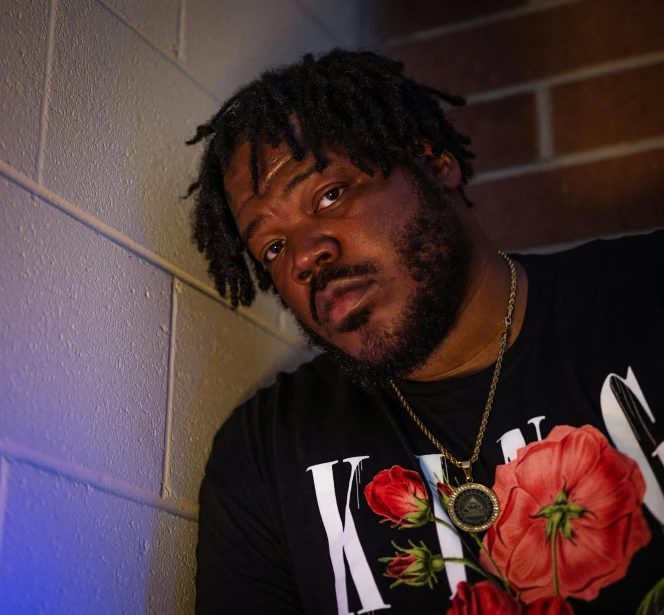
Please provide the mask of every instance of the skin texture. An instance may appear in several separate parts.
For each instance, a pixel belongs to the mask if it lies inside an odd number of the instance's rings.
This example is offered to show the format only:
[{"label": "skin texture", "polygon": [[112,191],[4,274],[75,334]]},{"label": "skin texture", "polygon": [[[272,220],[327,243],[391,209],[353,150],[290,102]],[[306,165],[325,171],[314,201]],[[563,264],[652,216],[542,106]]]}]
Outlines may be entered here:
[{"label": "skin texture", "polygon": [[[399,238],[422,210],[434,205],[423,201],[406,172],[397,168],[386,180],[378,171],[371,177],[356,169],[344,156],[331,150],[326,153],[330,163],[320,174],[312,170],[313,159],[310,155],[296,162],[285,143],[276,148],[265,145],[259,149],[259,195],[253,194],[249,165],[249,145],[239,145],[223,178],[226,195],[237,226],[253,255],[265,263],[283,300],[302,324],[322,339],[359,361],[379,360],[382,347],[371,340],[397,335],[410,299],[418,293],[418,283],[399,253]],[[402,376],[421,381],[458,377],[478,371],[494,363],[509,292],[509,269],[491,245],[458,194],[461,176],[457,161],[447,153],[439,160],[429,154],[425,171],[430,179],[445,191],[447,206],[468,246],[467,265],[458,313],[444,338],[413,371]],[[526,272],[518,265],[519,289],[510,343],[515,339],[523,321],[527,292]],[[324,277],[326,269],[342,270],[345,276],[331,282]],[[446,251],[428,242],[426,251]]]}]

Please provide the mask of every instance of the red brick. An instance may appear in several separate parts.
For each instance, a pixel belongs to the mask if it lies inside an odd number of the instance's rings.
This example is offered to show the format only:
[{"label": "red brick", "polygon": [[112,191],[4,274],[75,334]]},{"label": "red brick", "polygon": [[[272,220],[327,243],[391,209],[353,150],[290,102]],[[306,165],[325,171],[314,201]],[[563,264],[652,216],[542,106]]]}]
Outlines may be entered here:
[{"label": "red brick", "polygon": [[435,87],[455,93],[466,94],[545,77],[596,63],[619,59],[664,48],[664,2],[656,0],[588,0],[581,2],[556,6],[549,9],[424,41],[398,46],[389,50],[391,55],[405,61],[409,74],[413,77]]},{"label": "red brick", "polygon": [[476,104],[465,107],[452,109],[447,114],[459,131],[471,137],[472,141],[470,148],[477,156],[475,167],[478,171],[493,169],[534,161],[538,156],[534,97],[530,93],[489,102]]},{"label": "red brick", "polygon": [[400,36],[464,21],[516,7],[525,4],[527,0],[475,0],[468,2],[449,2],[425,0],[373,0],[370,5],[376,33],[380,39]]},{"label": "red brick", "polygon": [[498,247],[507,249],[539,246],[604,235],[651,228],[664,225],[664,148],[635,155],[481,184],[469,188],[468,195],[476,203],[475,214],[483,228]]},{"label": "red brick", "polygon": [[664,64],[652,66],[603,76],[585,81],[572,83],[555,88],[552,92],[552,103],[555,152],[562,153],[599,147],[606,145],[664,134]]}]

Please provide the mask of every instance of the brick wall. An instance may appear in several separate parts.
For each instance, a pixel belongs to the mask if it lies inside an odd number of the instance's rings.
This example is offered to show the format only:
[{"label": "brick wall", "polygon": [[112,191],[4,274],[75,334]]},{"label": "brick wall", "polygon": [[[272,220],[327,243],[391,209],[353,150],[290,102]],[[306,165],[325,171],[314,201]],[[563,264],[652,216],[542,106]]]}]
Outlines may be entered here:
[{"label": "brick wall", "polygon": [[282,309],[264,297],[253,310],[231,311],[211,287],[203,260],[189,241],[188,214],[192,203],[179,200],[194,174],[201,148],[186,148],[183,143],[238,85],[254,77],[265,65],[290,61],[305,51],[356,44],[359,32],[354,2],[333,7],[319,0],[238,1],[192,0],[5,0],[0,11],[0,263],[0,614],[192,613],[198,488],[213,435],[233,407],[270,380],[278,369],[289,368],[306,358]]},{"label": "brick wall", "polygon": [[377,34],[388,53],[405,61],[410,75],[441,89],[468,96],[469,106],[451,113],[454,123],[473,137],[478,176],[468,194],[477,203],[476,214],[490,236],[502,248],[529,248],[664,226],[664,3],[659,0],[508,0],[430,3],[425,0],[382,0],[376,2]]}]

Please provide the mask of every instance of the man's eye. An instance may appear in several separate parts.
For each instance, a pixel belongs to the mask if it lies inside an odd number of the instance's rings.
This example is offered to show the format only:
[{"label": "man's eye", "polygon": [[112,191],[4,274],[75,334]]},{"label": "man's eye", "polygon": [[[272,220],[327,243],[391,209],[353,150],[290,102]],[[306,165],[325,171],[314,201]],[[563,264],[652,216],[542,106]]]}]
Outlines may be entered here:
[{"label": "man's eye", "polygon": [[341,194],[347,189],[343,187],[338,187],[330,190],[323,195],[319,201],[317,206],[316,211],[323,209],[331,205],[340,198]]},{"label": "man's eye", "polygon": [[276,241],[268,247],[264,257],[264,262],[270,262],[276,258],[281,251],[283,246],[283,241]]}]

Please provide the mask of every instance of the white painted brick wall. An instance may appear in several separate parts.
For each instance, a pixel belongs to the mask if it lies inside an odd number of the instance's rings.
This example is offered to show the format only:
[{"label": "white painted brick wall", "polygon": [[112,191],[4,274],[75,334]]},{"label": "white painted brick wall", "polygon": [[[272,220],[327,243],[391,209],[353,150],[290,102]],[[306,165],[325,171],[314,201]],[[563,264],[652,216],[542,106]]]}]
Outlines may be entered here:
[{"label": "white painted brick wall", "polygon": [[293,324],[272,298],[262,298],[252,310],[231,311],[212,289],[203,260],[190,243],[188,215],[192,203],[178,199],[194,176],[200,150],[183,144],[233,90],[271,64],[286,63],[302,53],[362,42],[357,0],[78,0],[6,0],[0,9],[0,525],[0,613],[192,613],[198,487],[214,433],[235,405],[272,379],[277,370],[290,369],[309,356],[299,346]]},{"label": "white painted brick wall", "polygon": [[277,370],[290,370],[307,358],[305,352],[293,348],[292,344],[271,335],[252,322],[237,314],[229,314],[227,309],[190,287],[182,285],[176,297],[176,342],[172,426],[170,444],[170,474],[166,485],[172,496],[195,502],[205,463],[211,450],[210,434],[215,433],[232,408],[245,401],[251,392],[269,383]]},{"label": "white painted brick wall", "polygon": [[188,0],[184,20],[185,42],[181,51],[183,63],[197,78],[223,99],[228,97],[248,79],[258,76],[266,63],[276,65],[286,63],[304,52],[324,50],[339,43],[331,32],[313,21],[294,1],[276,0],[244,0],[240,2],[220,2],[216,0]]},{"label": "white painted brick wall", "polygon": [[30,176],[34,176],[38,149],[41,105],[46,54],[46,43],[48,24],[48,0],[38,0],[28,3],[18,0],[3,0],[0,12],[0,159],[9,163],[16,169]]},{"label": "white painted brick wall", "polygon": [[111,242],[3,179],[0,221],[4,239],[0,245],[0,259],[4,267],[0,279],[2,339],[0,346],[0,420],[2,437],[45,453],[110,475],[150,491],[159,490],[163,453],[164,409],[167,396],[170,305],[170,276]]},{"label": "white painted brick wall", "polygon": [[156,52],[149,43],[122,23],[106,8],[93,0],[68,0],[58,11],[56,22],[47,135],[44,154],[43,184],[76,205],[201,279],[206,280],[206,265],[185,232],[190,204],[180,200],[188,179],[195,174],[198,150],[184,146],[184,141],[191,136],[200,120],[213,114],[219,105],[214,98],[199,87],[171,61]]},{"label": "white painted brick wall", "polygon": [[194,612],[191,572],[194,566],[193,550],[196,539],[196,524],[108,493],[23,465],[8,464],[10,468],[7,489],[8,502],[5,508],[2,573],[0,577],[0,612],[9,615],[26,615],[36,613],[78,615],[102,614],[133,615]]}]

